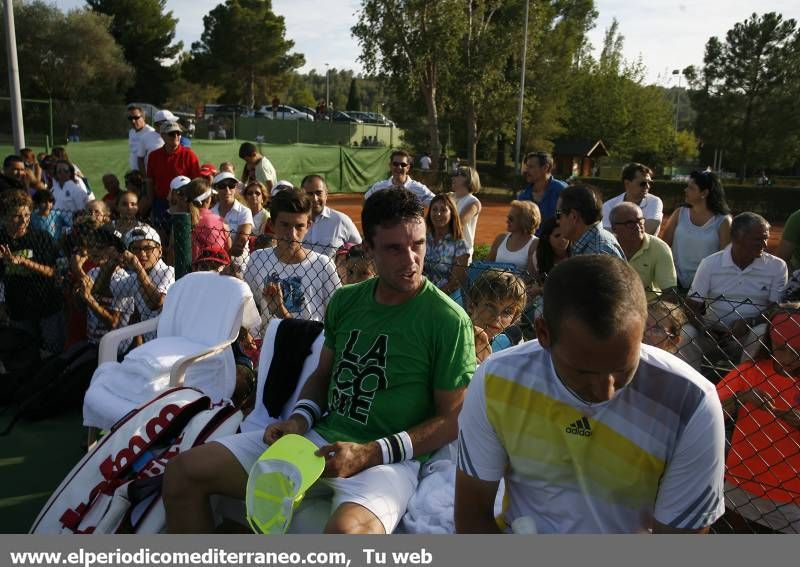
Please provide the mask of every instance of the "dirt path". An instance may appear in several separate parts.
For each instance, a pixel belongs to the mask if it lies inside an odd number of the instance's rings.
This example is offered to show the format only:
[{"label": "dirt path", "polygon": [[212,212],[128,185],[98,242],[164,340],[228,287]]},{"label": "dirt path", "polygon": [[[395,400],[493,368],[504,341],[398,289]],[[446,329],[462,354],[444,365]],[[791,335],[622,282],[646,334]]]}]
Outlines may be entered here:
[{"label": "dirt path", "polygon": [[[482,210],[477,226],[476,235],[476,244],[491,244],[497,234],[505,231],[505,224],[511,198],[498,195],[492,195],[480,194]],[[328,205],[350,216],[361,231],[360,212],[364,197],[360,194],[336,194],[329,197]],[[783,228],[782,224],[772,226],[769,244],[769,250],[774,252],[780,240]],[[665,222],[669,216],[665,216]]]}]

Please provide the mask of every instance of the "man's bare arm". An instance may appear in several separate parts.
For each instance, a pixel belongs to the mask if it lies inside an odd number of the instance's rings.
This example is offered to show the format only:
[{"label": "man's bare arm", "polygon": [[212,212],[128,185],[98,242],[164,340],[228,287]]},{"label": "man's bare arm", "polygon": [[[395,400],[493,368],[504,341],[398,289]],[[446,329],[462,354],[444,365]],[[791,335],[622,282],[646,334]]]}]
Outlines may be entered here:
[{"label": "man's bare arm", "polygon": [[486,481],[471,477],[461,470],[456,470],[454,518],[456,533],[501,533],[494,517],[494,504],[499,484],[499,481]]}]

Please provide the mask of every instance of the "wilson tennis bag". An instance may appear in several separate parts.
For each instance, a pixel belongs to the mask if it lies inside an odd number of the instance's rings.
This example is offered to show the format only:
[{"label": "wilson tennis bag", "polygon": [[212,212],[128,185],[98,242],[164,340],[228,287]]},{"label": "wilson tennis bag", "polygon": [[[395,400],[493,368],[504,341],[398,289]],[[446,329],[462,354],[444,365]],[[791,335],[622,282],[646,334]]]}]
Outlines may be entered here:
[{"label": "wilson tennis bag", "polygon": [[30,533],[160,533],[165,528],[165,513],[161,496],[161,485],[166,464],[171,458],[196,446],[236,432],[242,419],[242,413],[229,402],[212,405],[209,398],[194,388],[180,387],[168,390],[120,420],[72,470],[51,496],[32,526]]}]

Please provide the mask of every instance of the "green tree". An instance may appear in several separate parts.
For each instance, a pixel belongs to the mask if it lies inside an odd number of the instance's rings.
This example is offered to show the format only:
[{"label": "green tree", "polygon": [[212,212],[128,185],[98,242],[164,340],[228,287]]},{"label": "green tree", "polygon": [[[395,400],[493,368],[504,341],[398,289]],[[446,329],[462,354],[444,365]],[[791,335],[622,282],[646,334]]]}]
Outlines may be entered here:
[{"label": "green tree", "polygon": [[361,47],[360,59],[369,73],[377,74],[389,82],[397,97],[405,98],[408,103],[420,95],[424,102],[427,121],[428,145],[435,164],[438,160],[441,149],[439,130],[439,112],[438,89],[449,70],[448,66],[456,59],[456,52],[465,20],[463,3],[456,0],[363,0],[359,20],[352,30]]},{"label": "green tree", "polygon": [[355,77],[351,79],[349,91],[345,110],[353,110],[357,111],[361,110],[361,103],[359,95],[358,88]]},{"label": "green tree", "polygon": [[723,41],[714,36],[707,41],[702,69],[690,68],[684,72],[693,89],[692,100],[697,112],[696,131],[704,143],[704,151],[709,152],[714,148],[724,149],[727,157],[737,164],[741,177],[745,178],[750,167],[778,167],[791,165],[800,151],[800,103],[797,96],[799,84],[797,69],[800,64],[800,34],[794,19],[784,20],[780,14],[770,12],[759,16],[755,13],[729,30]]},{"label": "green tree", "polygon": [[[111,18],[84,9],[72,10],[66,15],[53,5],[38,0],[15,5],[15,18],[18,58],[23,63],[20,67],[20,77],[22,90],[26,97],[50,97],[71,102],[80,101],[101,101],[107,103],[120,102],[120,93],[125,91],[131,80],[132,70],[125,61],[121,49],[109,32]],[[6,72],[5,48],[3,44],[2,69]]]},{"label": "green tree", "polygon": [[645,69],[640,61],[627,62],[622,55],[624,39],[619,31],[618,24],[615,19],[607,30],[599,59],[595,61],[591,56],[585,55],[572,71],[568,89],[569,105],[563,117],[564,137],[589,140],[602,139],[612,154],[628,159],[635,159],[653,166],[661,165],[670,160],[675,152],[675,134],[672,122],[673,108],[664,90],[654,86],[644,86],[643,81]]},{"label": "green tree", "polygon": [[255,106],[257,99],[264,101],[273,94],[286,89],[291,79],[290,72],[305,64],[303,55],[290,52],[295,42],[285,39],[285,25],[284,18],[275,14],[270,0],[226,0],[225,4],[219,4],[203,18],[204,29],[200,41],[192,44],[191,56],[183,67],[188,79],[194,82],[217,84],[225,90],[222,97],[226,102],[242,102],[251,107]]},{"label": "green tree", "polygon": [[179,54],[183,47],[182,42],[173,43],[177,21],[171,10],[165,12],[166,0],[86,0],[86,4],[95,12],[110,16],[112,20],[111,33],[124,52],[125,58],[134,69],[135,79],[127,94],[128,100],[147,101],[159,106],[168,95],[169,84],[173,78],[171,71],[166,62]]}]

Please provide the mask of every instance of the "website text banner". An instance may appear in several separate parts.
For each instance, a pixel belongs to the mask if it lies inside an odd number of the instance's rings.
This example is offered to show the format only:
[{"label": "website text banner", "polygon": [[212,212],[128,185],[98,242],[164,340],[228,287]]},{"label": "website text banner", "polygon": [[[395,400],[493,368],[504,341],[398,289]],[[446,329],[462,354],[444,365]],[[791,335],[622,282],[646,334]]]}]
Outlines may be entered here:
[{"label": "website text banner", "polygon": [[248,566],[259,567],[318,566],[322,567],[433,566],[529,567],[536,566],[581,567],[587,565],[674,567],[678,565],[723,565],[727,567],[759,565],[768,557],[770,564],[795,565],[800,552],[800,538],[767,536],[715,536],[703,537],[681,536],[408,536],[389,537],[371,536],[126,536],[95,536],[75,537],[2,535],[0,539],[0,566],[53,567],[80,565],[84,567],[153,566]]}]

